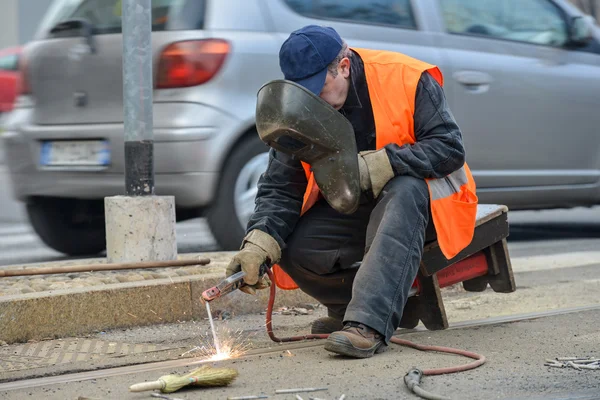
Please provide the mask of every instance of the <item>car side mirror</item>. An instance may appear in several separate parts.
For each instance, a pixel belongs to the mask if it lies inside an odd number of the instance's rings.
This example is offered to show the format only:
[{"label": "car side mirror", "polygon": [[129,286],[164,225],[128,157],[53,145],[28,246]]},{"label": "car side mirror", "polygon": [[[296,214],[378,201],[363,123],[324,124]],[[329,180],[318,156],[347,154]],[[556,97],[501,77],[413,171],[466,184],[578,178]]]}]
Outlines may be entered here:
[{"label": "car side mirror", "polygon": [[587,44],[592,37],[593,33],[592,26],[588,17],[580,16],[576,16],[571,19],[569,26],[569,44],[577,46],[581,46]]}]

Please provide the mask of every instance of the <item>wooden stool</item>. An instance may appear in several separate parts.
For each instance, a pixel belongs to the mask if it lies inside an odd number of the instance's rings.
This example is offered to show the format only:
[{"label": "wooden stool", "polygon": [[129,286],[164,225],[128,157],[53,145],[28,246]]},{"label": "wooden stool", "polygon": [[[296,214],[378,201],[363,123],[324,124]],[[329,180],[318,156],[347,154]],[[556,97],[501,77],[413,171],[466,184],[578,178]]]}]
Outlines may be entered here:
[{"label": "wooden stool", "polygon": [[495,292],[510,293],[516,290],[513,274],[506,241],[509,231],[507,215],[508,207],[500,205],[479,204],[477,211],[477,221],[473,239],[470,245],[451,260],[447,260],[442,253],[436,240],[425,245],[424,251],[419,271],[413,287],[418,290],[416,295],[409,297],[399,327],[413,329],[421,320],[427,329],[432,330],[448,329],[448,323],[440,288],[462,282],[465,291],[480,292],[485,290],[489,284]]}]

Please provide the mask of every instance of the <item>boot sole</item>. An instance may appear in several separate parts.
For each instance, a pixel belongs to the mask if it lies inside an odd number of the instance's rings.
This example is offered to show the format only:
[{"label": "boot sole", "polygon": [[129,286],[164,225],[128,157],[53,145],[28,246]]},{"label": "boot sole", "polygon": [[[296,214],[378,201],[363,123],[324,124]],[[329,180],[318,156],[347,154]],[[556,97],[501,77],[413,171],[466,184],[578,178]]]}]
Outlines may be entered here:
[{"label": "boot sole", "polygon": [[386,348],[383,341],[379,342],[371,347],[366,349],[361,349],[354,347],[347,337],[339,335],[330,335],[324,346],[325,350],[341,355],[357,358],[367,358],[371,357],[375,354],[384,352]]}]

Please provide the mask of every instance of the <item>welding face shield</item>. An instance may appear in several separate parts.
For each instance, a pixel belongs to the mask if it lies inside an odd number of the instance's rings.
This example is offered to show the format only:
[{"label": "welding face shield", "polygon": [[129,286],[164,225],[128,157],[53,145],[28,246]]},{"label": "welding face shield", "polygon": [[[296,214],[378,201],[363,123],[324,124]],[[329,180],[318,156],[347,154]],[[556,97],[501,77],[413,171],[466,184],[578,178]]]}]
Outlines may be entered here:
[{"label": "welding face shield", "polygon": [[257,93],[256,125],[259,136],[263,142],[280,152],[290,155],[310,164],[317,184],[325,200],[338,212],[348,214],[355,212],[358,207],[361,194],[357,151],[353,127],[347,119],[322,99],[300,85],[288,80],[273,80],[262,86]]}]

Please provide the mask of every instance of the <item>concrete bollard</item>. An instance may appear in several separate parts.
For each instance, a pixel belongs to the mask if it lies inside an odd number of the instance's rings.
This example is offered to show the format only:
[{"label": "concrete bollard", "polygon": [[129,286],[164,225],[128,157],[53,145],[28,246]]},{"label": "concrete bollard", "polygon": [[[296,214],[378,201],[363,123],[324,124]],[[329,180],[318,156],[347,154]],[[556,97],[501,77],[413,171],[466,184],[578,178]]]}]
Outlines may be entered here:
[{"label": "concrete bollard", "polygon": [[175,201],[173,196],[114,196],[105,198],[105,214],[107,254],[107,263],[150,261],[165,261],[177,259],[176,223],[175,214]]},{"label": "concrete bollard", "polygon": [[152,5],[151,0],[123,0],[121,4],[123,28],[123,92],[125,155],[125,187],[127,196],[105,197],[107,262],[165,261],[177,259],[177,248],[175,228],[175,202],[173,196],[154,196],[153,92],[152,79],[151,13]]}]

